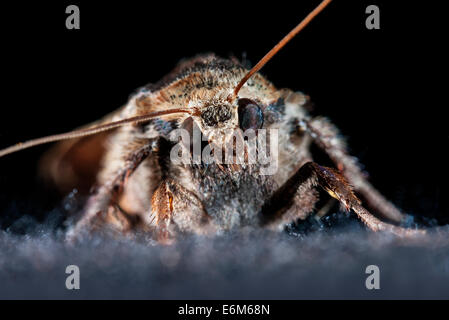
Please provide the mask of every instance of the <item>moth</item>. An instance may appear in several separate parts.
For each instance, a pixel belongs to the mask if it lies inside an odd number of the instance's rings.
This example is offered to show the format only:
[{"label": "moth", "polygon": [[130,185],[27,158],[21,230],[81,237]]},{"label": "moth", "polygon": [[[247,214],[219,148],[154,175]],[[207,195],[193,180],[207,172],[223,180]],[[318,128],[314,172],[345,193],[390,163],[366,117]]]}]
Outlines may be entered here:
[{"label": "moth", "polygon": [[[147,232],[160,242],[170,241],[182,234],[218,234],[241,228],[268,228],[281,231],[287,223],[300,219],[305,219],[315,211],[318,198],[317,188],[321,188],[340,202],[345,209],[353,211],[369,229],[388,231],[401,236],[413,235],[421,231],[398,227],[404,218],[403,214],[368,182],[355,158],[350,156],[337,128],[326,117],[312,117],[307,110],[309,96],[287,89],[279,89],[258,72],[275,54],[329,4],[330,0],[321,3],[250,70],[235,59],[223,59],[211,54],[198,56],[182,62],[160,82],[143,87],[121,108],[95,123],[71,132],[32,140],[0,151],[1,156],[40,144],[62,140],[43,157],[42,166],[44,173],[61,189],[94,187],[81,217],[75,226],[68,231],[69,237],[96,230],[112,229],[124,233]],[[277,170],[269,174],[263,173],[264,165],[258,162],[249,162],[249,142],[243,138],[243,163],[224,163],[220,152],[226,142],[233,141],[235,131],[243,132],[251,130],[259,137],[261,130],[277,131],[277,139],[271,138],[266,141],[269,148],[276,144]],[[173,141],[173,133],[180,128],[191,135],[197,131],[206,138],[200,141],[201,148],[209,147],[214,160],[186,163],[173,161],[174,146],[182,146],[181,152],[192,154],[192,143]],[[311,144],[315,144],[324,151],[335,164],[335,168],[325,167],[313,161]],[[236,155],[236,145],[231,143],[231,159]],[[363,205],[359,197],[376,215],[371,214]],[[387,219],[394,224],[383,222],[379,217]]]}]

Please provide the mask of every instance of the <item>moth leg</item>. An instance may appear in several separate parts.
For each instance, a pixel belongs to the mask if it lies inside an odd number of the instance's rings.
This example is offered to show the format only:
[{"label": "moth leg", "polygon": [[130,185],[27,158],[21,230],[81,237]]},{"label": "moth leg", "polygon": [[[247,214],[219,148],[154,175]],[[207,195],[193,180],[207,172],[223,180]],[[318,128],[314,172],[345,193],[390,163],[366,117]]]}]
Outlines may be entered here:
[{"label": "moth leg", "polygon": [[95,229],[97,227],[102,228],[106,225],[110,227],[111,231],[115,231],[121,233],[125,233],[133,228],[137,224],[140,222],[139,217],[137,216],[131,216],[124,211],[118,204],[113,203],[108,206],[107,210],[106,210],[97,216],[98,219],[94,219],[91,229]]},{"label": "moth leg", "polygon": [[326,216],[335,204],[336,200],[335,198],[330,198],[329,201],[326,202],[323,207],[320,208],[318,212],[314,215],[314,217],[318,222],[322,217]]},{"label": "moth leg", "polygon": [[79,234],[85,229],[90,231],[103,222],[113,222],[112,225],[116,224],[126,230],[133,221],[118,207],[115,200],[122,189],[127,179],[148,156],[157,150],[157,142],[159,141],[154,139],[141,144],[126,158],[123,165],[114,176],[101,186],[97,188],[96,193],[89,198],[85,208],[86,208],[84,215],[73,228],[68,231],[67,236],[69,239]]},{"label": "moth leg", "polygon": [[213,231],[213,227],[200,199],[191,191],[185,188],[168,177],[159,185],[153,194],[151,201],[152,205],[150,216],[150,221],[154,229],[155,238],[162,243],[169,243],[173,241],[177,233],[209,234]]},{"label": "moth leg", "polygon": [[405,219],[405,217],[396,206],[389,201],[374,187],[369,183],[361,170],[356,158],[349,155],[345,143],[339,136],[339,132],[337,128],[325,118],[319,117],[309,121],[303,120],[300,124],[303,129],[310,134],[317,145],[326,152],[356,191],[364,200],[370,208],[383,217],[394,222],[399,223]]},{"label": "moth leg", "polygon": [[402,228],[381,221],[375,217],[362,206],[360,200],[356,197],[346,179],[337,171],[331,168],[321,166],[313,162],[307,162],[283,185],[274,193],[270,200],[265,203],[262,209],[262,224],[269,225],[277,220],[281,219],[284,213],[292,206],[297,192],[302,193],[316,186],[320,186],[330,195],[335,198],[348,210],[352,209],[364,224],[370,229],[374,231],[389,231],[400,236],[406,236],[424,233],[423,231]]}]

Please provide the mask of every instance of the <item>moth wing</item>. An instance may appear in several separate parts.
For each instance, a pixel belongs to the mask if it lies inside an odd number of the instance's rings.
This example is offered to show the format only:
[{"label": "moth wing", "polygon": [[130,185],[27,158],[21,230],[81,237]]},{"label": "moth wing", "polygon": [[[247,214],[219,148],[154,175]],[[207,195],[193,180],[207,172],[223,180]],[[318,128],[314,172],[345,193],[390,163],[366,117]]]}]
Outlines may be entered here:
[{"label": "moth wing", "polygon": [[[82,193],[87,193],[94,184],[98,173],[101,168],[101,163],[107,147],[107,142],[117,129],[111,130],[93,135],[59,142],[43,155],[39,162],[39,172],[44,180],[56,188],[63,193],[69,192],[75,188]],[[123,119],[123,108],[120,108],[99,120],[82,127],[80,129],[93,127],[110,122]]]}]

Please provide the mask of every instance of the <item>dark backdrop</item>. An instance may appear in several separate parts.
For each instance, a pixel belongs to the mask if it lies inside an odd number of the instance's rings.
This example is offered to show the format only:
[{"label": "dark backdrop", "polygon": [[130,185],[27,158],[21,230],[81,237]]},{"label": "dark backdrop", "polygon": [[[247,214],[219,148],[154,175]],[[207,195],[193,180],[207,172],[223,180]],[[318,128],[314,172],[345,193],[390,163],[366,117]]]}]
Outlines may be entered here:
[{"label": "dark backdrop", "polygon": [[[121,2],[95,1],[59,1],[52,3],[23,2],[2,6],[1,27],[1,57],[2,96],[0,122],[0,148],[31,138],[67,131],[94,120],[124,104],[134,89],[161,78],[182,58],[213,51],[219,55],[241,57],[244,52],[253,65],[320,1],[309,1],[238,2],[220,1],[175,3],[167,1],[157,4],[153,1],[125,1]],[[408,1],[358,1],[336,0],[309,26],[280,52],[262,71],[275,85],[302,91],[310,95],[315,103],[315,113],[330,117],[348,138],[352,153],[364,163],[373,183],[386,195],[409,213],[436,218],[442,223],[448,222],[447,185],[447,148],[449,140],[444,112],[446,107],[447,49],[443,48],[446,37],[443,10]],[[43,146],[0,159],[0,205],[4,228],[23,213],[41,216],[58,202],[55,194],[43,188],[36,175],[37,158],[49,147]],[[78,4],[81,11],[81,30],[65,30],[65,7],[70,4]],[[365,7],[376,3],[381,9],[381,30],[365,29]]]}]

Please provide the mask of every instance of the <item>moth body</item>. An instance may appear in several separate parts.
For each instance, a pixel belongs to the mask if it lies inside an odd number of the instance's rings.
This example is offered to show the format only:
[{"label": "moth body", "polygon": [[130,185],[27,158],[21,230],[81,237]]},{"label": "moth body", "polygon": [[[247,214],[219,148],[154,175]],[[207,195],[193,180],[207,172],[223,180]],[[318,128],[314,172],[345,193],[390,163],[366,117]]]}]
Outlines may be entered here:
[{"label": "moth body", "polygon": [[[240,228],[255,228],[266,227],[281,231],[286,223],[305,218],[314,212],[318,197],[317,187],[321,187],[348,209],[364,211],[353,191],[351,183],[389,218],[399,221],[403,216],[379,194],[369,197],[373,188],[365,179],[353,157],[348,155],[336,128],[325,118],[312,118],[306,109],[308,99],[304,94],[287,89],[278,89],[260,74],[255,74],[241,89],[237,97],[233,97],[233,90],[248,70],[235,60],[221,59],[211,54],[184,61],[170,74],[157,84],[144,87],[131,97],[127,105],[105,118],[104,123],[182,107],[188,111],[178,114],[171,114],[141,123],[120,127],[99,139],[90,137],[59,143],[42,161],[46,173],[62,190],[65,186],[76,187],[78,181],[93,181],[94,191],[87,203],[81,219],[74,230],[111,228],[123,232],[141,231],[150,233],[160,240],[172,239],[184,233],[207,234],[219,234]],[[263,132],[273,134],[265,136],[264,150],[270,150],[271,162],[249,161],[250,156],[257,158],[260,149],[253,155],[247,132],[254,133],[253,138],[260,138]],[[315,164],[310,149],[312,141],[325,150],[342,172]],[[98,169],[88,180],[85,175],[92,163]],[[187,134],[187,140],[179,139],[179,129]],[[177,157],[181,154],[187,155],[188,161],[180,162]],[[244,137],[238,150],[236,141],[239,135]],[[89,159],[90,149],[83,146],[90,146],[95,159]],[[361,218],[369,227],[372,220]],[[84,162],[80,162],[79,152],[83,152]],[[243,152],[239,161],[237,161],[237,151]],[[372,216],[378,226],[385,225]],[[230,159],[225,156],[230,147]],[[268,173],[266,169],[275,164]]]}]

